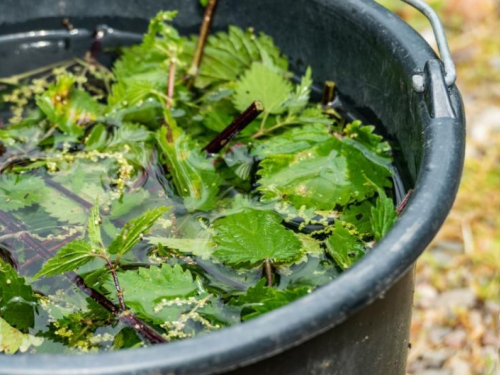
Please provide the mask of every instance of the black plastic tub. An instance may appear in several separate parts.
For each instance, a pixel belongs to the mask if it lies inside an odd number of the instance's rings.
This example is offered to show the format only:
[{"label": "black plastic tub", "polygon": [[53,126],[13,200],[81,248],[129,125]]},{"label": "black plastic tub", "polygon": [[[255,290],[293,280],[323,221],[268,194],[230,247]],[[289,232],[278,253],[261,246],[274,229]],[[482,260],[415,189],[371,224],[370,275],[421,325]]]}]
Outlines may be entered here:
[{"label": "black plastic tub", "polygon": [[[433,238],[446,217],[454,200],[461,176],[464,152],[464,115],[459,93],[455,87],[447,88],[443,79],[443,71],[434,53],[424,40],[398,17],[369,0],[221,0],[213,27],[220,30],[229,24],[254,27],[271,35],[291,60],[298,74],[311,64],[318,83],[331,78],[337,82],[344,101],[355,113],[379,127],[397,149],[396,162],[405,190],[413,188],[414,193],[405,211],[389,234],[362,260],[332,283],[289,305],[255,320],[198,338],[142,349],[108,353],[71,356],[26,355],[18,356],[0,356],[0,374],[208,374],[229,372],[240,374],[401,374],[405,372],[413,291],[413,273],[415,261]],[[203,11],[197,0],[2,0],[0,4],[0,76],[5,76],[81,53],[91,46],[93,29],[100,24],[109,25],[105,42],[110,45],[134,41],[147,25],[147,19],[161,9],[179,9],[177,24],[185,32],[197,32]],[[425,72],[426,88],[425,93],[416,93],[412,84],[413,74]],[[60,20],[69,16],[77,31],[72,33],[62,29]]]}]

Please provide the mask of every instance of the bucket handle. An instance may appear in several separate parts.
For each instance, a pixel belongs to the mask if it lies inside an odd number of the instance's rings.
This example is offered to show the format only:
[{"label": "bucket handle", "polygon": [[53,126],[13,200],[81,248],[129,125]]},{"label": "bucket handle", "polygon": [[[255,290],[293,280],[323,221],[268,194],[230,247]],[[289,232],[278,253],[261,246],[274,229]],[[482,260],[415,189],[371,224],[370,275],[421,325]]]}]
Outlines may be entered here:
[{"label": "bucket handle", "polygon": [[[421,12],[425,16],[428,18],[432,26],[439,51],[445,70],[445,81],[447,86],[450,87],[455,83],[457,76],[455,67],[442,23],[439,17],[432,7],[422,0],[401,0],[404,2],[412,6]],[[420,93],[425,91],[425,77],[421,74],[417,74],[413,76],[413,84],[415,91]]]}]

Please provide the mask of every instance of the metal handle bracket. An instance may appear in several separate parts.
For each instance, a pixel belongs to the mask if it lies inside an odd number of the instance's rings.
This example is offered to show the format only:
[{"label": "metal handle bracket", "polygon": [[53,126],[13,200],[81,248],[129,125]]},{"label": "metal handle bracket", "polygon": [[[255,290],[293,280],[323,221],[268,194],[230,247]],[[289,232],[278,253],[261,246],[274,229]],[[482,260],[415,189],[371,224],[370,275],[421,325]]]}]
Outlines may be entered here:
[{"label": "metal handle bracket", "polygon": [[[445,81],[447,86],[450,87],[455,83],[457,77],[455,68],[443,26],[437,14],[431,6],[421,0],[401,0],[404,2],[412,6],[421,12],[425,16],[428,18],[432,26],[438,47],[441,59],[444,65],[445,73]],[[421,74],[417,74],[413,76],[413,84],[415,91],[420,92],[420,93],[425,91],[425,77]]]}]

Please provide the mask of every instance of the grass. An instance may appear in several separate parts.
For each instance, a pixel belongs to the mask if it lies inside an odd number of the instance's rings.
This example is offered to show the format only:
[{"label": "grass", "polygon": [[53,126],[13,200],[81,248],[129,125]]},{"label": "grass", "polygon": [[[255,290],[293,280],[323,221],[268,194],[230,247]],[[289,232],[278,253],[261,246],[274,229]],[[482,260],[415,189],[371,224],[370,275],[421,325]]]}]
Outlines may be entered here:
[{"label": "grass", "polygon": [[[409,359],[408,372],[416,374],[438,369],[453,374],[465,373],[495,374],[499,372],[500,328],[500,291],[500,35],[500,14],[496,0],[437,0],[428,2],[437,9],[446,27],[450,45],[457,68],[459,78],[457,84],[464,98],[468,123],[467,152],[463,179],[456,203],[447,221],[434,242],[417,264],[417,281],[411,339],[414,344]],[[424,18],[399,0],[379,0],[383,4],[396,12],[432,42],[432,32]],[[475,298],[474,304],[465,308],[444,309],[439,301],[449,290],[471,291]],[[447,349],[450,353],[437,368],[426,359],[430,353],[436,353]],[[443,337],[435,338],[440,330],[444,332]],[[463,331],[465,340],[459,340]]]}]

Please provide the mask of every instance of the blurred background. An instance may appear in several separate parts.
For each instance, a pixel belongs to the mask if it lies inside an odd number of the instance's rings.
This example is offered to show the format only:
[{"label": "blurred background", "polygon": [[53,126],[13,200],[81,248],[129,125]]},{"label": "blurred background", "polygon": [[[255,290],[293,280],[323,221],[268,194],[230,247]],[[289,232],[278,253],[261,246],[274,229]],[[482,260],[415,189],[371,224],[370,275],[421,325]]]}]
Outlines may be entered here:
[{"label": "blurred background", "polygon": [[[453,211],[437,238],[418,263],[408,374],[440,375],[500,374],[500,233],[499,229],[500,219],[500,0],[425,0],[438,11],[446,28],[449,41],[458,72],[457,84],[463,96],[467,115],[467,147],[465,171],[459,195]],[[426,19],[400,0],[378,0],[378,2],[394,11],[414,27],[435,47],[432,30]]]}]

